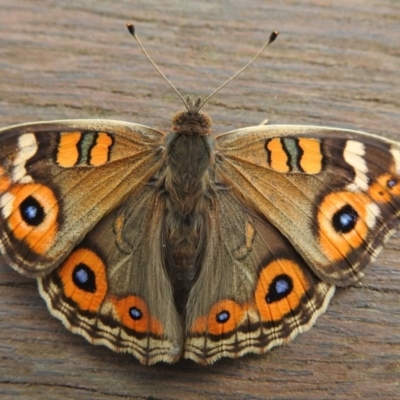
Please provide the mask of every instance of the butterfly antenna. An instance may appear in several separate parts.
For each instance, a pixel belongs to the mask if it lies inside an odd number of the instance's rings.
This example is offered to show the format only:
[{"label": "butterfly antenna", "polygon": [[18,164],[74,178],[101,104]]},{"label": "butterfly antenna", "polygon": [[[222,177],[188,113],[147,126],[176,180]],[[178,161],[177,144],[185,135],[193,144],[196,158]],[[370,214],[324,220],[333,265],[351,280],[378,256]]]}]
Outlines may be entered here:
[{"label": "butterfly antenna", "polygon": [[202,102],[197,110],[198,111],[202,108],[207,101],[219,91],[228,84],[252,64],[269,45],[274,42],[277,37],[279,33],[278,31],[273,31],[270,36],[268,40],[254,57],[242,68],[224,83],[215,90]]},{"label": "butterfly antenna", "polygon": [[189,111],[189,106],[185,99],[184,98],[177,89],[158,67],[147,52],[136,34],[135,31],[134,25],[128,22],[127,26],[128,30],[133,37],[139,45],[143,52],[147,58],[159,73],[177,94],[184,104],[187,110]]}]

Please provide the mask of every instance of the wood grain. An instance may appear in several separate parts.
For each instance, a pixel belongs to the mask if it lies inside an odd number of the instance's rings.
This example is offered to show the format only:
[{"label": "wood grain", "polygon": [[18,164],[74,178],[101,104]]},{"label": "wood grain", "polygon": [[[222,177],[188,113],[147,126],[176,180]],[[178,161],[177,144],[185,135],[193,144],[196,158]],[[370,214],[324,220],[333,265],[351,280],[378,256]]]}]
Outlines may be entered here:
[{"label": "wood grain", "polygon": [[[220,132],[257,124],[267,117],[271,123],[310,124],[354,128],[400,140],[400,2],[388,0],[326,1],[322,0],[266,2],[261,0],[247,1],[119,1],[68,1],[0,0],[0,126],[32,121],[77,118],[106,118],[132,121],[169,131],[171,114],[183,108],[180,101],[144,58],[123,24],[133,20],[149,52],[166,74],[182,92],[206,96],[253,56],[274,28],[282,32],[277,42],[250,68],[211,100],[204,110],[214,119],[214,132]],[[369,269],[362,284],[338,291],[325,315],[319,318],[315,327],[288,345],[263,356],[248,356],[238,360],[223,360],[206,369],[186,360],[175,365],[142,366],[130,356],[114,354],[106,348],[90,346],[85,340],[66,331],[60,322],[51,317],[37,291],[35,281],[22,277],[1,262],[0,270],[0,398],[5,399],[54,399],[58,398],[113,399],[263,399],[398,398],[400,389],[400,237],[398,233],[389,241],[380,257]]]}]

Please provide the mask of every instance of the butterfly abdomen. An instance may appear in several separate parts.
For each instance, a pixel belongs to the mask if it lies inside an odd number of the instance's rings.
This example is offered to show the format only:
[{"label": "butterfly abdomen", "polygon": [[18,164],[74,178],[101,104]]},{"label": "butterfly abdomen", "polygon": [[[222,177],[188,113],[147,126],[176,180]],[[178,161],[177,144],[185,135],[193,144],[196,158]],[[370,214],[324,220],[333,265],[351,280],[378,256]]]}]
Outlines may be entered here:
[{"label": "butterfly abdomen", "polygon": [[187,113],[183,113],[181,124],[174,124],[174,132],[168,137],[168,143],[163,186],[165,190],[166,211],[165,215],[166,257],[167,268],[176,293],[176,300],[178,307],[185,304],[187,295],[197,274],[196,266],[200,264],[200,254],[204,253],[204,246],[206,238],[208,209],[209,205],[208,195],[210,182],[209,171],[212,162],[210,142],[205,132],[202,123],[196,124],[196,118],[192,116],[189,125],[185,119],[185,115],[189,118]]}]

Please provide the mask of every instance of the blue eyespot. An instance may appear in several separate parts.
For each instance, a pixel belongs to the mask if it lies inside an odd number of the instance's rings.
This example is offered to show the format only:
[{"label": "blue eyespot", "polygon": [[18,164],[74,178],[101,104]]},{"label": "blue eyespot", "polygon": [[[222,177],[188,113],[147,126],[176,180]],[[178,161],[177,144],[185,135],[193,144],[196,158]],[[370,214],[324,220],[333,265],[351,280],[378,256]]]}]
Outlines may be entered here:
[{"label": "blue eyespot", "polygon": [[36,226],[40,225],[43,221],[45,217],[44,209],[36,199],[32,196],[28,196],[27,198],[20,203],[19,207],[22,218],[26,224],[32,226]]},{"label": "blue eyespot", "polygon": [[129,314],[132,319],[135,320],[140,320],[143,316],[141,310],[136,307],[131,307],[129,310]]},{"label": "blue eyespot", "polygon": [[270,303],[278,301],[288,296],[292,292],[293,288],[293,283],[292,279],[289,275],[285,274],[280,274],[274,278],[269,287],[268,292],[265,298],[266,302]]},{"label": "blue eyespot", "polygon": [[333,216],[332,220],[332,224],[334,228],[337,232],[343,233],[347,233],[354,229],[358,220],[359,215],[355,209],[351,205],[347,204],[337,211]]},{"label": "blue eyespot", "polygon": [[275,285],[275,289],[278,294],[283,294],[288,292],[289,290],[289,283],[287,280],[281,279],[277,281]]},{"label": "blue eyespot", "polygon": [[230,318],[230,313],[228,311],[224,310],[222,311],[216,315],[216,321],[219,323],[226,323]]},{"label": "blue eyespot", "polygon": [[72,278],[73,282],[78,288],[87,292],[94,293],[96,290],[96,282],[94,273],[86,264],[80,263],[74,269],[72,273]]}]

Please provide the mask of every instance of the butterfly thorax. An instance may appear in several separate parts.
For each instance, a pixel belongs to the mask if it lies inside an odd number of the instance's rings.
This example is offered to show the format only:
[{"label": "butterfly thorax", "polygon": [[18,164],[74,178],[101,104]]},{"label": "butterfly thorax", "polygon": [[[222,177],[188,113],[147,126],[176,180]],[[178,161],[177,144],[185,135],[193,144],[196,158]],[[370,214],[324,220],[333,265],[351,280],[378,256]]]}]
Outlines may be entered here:
[{"label": "butterfly thorax", "polygon": [[203,114],[186,112],[175,115],[173,121],[173,130],[167,139],[167,154],[165,162],[166,167],[164,177],[164,182],[166,205],[165,223],[166,233],[166,253],[168,268],[173,281],[175,292],[179,294],[178,303],[184,304],[184,298],[191,287],[196,275],[196,266],[200,263],[199,255],[204,253],[208,210],[210,202],[209,198],[210,186],[210,168],[212,164],[211,142],[209,137],[211,121],[207,115]]}]

